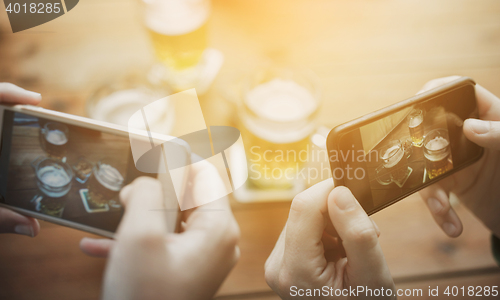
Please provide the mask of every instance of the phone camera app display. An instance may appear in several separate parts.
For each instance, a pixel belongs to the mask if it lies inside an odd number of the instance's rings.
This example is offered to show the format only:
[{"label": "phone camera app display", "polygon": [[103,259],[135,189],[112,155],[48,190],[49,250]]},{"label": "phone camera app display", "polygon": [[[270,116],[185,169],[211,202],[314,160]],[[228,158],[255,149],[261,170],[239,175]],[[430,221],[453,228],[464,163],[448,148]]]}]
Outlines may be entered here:
[{"label": "phone camera app display", "polygon": [[123,214],[123,209],[119,200],[119,193],[122,187],[134,178],[127,177],[130,166],[130,150],[129,139],[125,136],[121,136],[84,128],[16,112],[4,111],[2,165],[7,165],[5,177],[2,193],[6,204],[108,231],[114,232]]},{"label": "phone camera app display", "polygon": [[344,182],[360,200],[363,207],[368,211],[381,207],[395,199],[410,194],[423,186],[441,178],[458,166],[462,166],[481,153],[481,148],[468,140],[463,133],[463,124],[465,119],[477,117],[477,110],[473,87],[463,87],[446,93],[425,101],[401,108],[397,111],[361,126],[343,135],[340,144],[340,151],[354,151],[361,154],[343,163],[345,169],[356,168],[358,177],[354,178],[344,178]]}]

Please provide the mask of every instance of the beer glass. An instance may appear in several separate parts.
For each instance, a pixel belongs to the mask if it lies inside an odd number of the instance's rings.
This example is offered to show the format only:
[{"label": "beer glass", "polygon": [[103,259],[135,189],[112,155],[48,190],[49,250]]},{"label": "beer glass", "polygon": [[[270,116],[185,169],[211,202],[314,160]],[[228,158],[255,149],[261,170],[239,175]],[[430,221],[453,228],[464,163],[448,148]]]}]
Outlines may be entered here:
[{"label": "beer glass", "polygon": [[41,130],[42,136],[42,148],[51,156],[55,157],[60,158],[64,157],[69,136],[69,132],[68,128],[65,124],[53,122],[47,122]]},{"label": "beer glass", "polygon": [[400,187],[402,187],[408,178],[412,171],[412,169],[408,166],[407,157],[403,146],[399,140],[391,140],[385,145],[381,148],[379,153],[379,157],[382,162],[382,166],[377,169],[377,173],[379,180],[380,184],[386,185],[392,182],[396,183]]},{"label": "beer glass", "polygon": [[39,157],[31,163],[35,173],[38,188],[44,195],[44,196],[37,205],[37,210],[49,215],[60,217],[64,207],[64,199],[60,199],[70,191],[73,173],[69,165],[57,159],[46,157]]},{"label": "beer glass", "polygon": [[207,47],[208,42],[207,33],[207,22],[210,12],[210,0],[143,0],[145,4],[145,23],[151,39],[156,56],[164,65],[169,76],[167,76],[168,83],[176,90],[181,90],[193,87],[199,75],[198,65],[202,59],[203,53]]},{"label": "beer glass", "polygon": [[424,122],[423,111],[419,109],[415,109],[410,112],[410,113],[407,118],[410,135],[414,146],[419,147],[421,147],[423,142],[424,136]]},{"label": "beer glass", "polygon": [[242,103],[239,110],[239,121],[248,161],[249,173],[248,179],[250,184],[257,188],[266,189],[285,189],[292,188],[295,182],[301,178],[297,175],[308,160],[310,137],[316,127],[316,114],[318,110],[320,96],[317,81],[313,73],[273,68],[265,68],[248,77],[242,88]]},{"label": "beer glass", "polygon": [[426,166],[426,169],[429,179],[432,179],[445,173],[452,169],[453,165],[451,157],[450,143],[447,129],[436,129],[429,132],[426,136],[423,142],[424,146],[424,154]]},{"label": "beer glass", "polygon": [[[93,119],[109,122],[123,126],[128,126],[131,117],[135,112],[143,107],[172,93],[171,91],[159,85],[155,84],[141,74],[135,73],[130,73],[112,83],[106,84],[100,87],[87,99],[86,106],[86,112],[87,116]],[[169,134],[174,123],[175,115],[175,110],[172,104],[167,101],[158,102],[155,111],[148,114],[148,120],[151,127],[163,129],[162,134]],[[141,127],[141,124],[133,124],[132,122],[131,127],[146,129]]]},{"label": "beer glass", "polygon": [[116,199],[124,183],[124,179],[121,173],[115,168],[115,163],[108,159],[102,159],[95,164],[92,171],[92,175],[90,176],[88,186],[90,201],[97,206],[108,204],[119,207],[119,205]]}]

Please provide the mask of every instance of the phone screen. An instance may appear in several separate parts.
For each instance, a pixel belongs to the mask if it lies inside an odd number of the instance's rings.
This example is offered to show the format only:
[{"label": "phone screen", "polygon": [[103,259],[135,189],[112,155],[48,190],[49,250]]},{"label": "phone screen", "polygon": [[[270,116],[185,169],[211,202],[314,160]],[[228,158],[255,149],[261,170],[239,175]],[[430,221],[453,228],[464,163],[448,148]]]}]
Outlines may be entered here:
[{"label": "phone screen", "polygon": [[443,93],[430,99],[406,106],[391,114],[369,122],[342,135],[339,140],[338,149],[330,153],[330,161],[336,161],[335,168],[332,163],[332,174],[335,179],[341,179],[344,183],[350,189],[367,212],[374,212],[392,203],[441,178],[446,174],[475,160],[482,154],[482,148],[469,141],[463,133],[463,123],[465,119],[478,117],[474,87],[470,84]]},{"label": "phone screen", "polygon": [[130,145],[128,136],[116,135],[34,116],[29,114],[4,110],[2,136],[2,148],[0,158],[0,201],[4,204],[100,229],[110,232],[115,232],[124,211],[119,200],[119,191],[138,176],[151,175],[139,172],[135,167],[131,155]]}]

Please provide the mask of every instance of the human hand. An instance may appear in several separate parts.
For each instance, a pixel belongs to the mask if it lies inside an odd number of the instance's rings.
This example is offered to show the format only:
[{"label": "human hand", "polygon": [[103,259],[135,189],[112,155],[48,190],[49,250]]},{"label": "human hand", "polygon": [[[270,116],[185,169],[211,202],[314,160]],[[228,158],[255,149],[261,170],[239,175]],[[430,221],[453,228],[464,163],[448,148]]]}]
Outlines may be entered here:
[{"label": "human hand", "polygon": [[[37,220],[31,217],[24,216],[6,208],[0,207],[0,233],[16,233],[26,235],[32,237],[36,236],[40,230],[40,226]],[[5,104],[28,104],[37,105],[41,100],[41,94],[25,90],[11,83],[0,83],[0,103]]]},{"label": "human hand", "polygon": [[[103,290],[103,299],[143,299],[154,298],[191,299],[209,299],[213,296],[239,257],[239,250],[236,244],[239,237],[239,228],[232,214],[227,198],[221,199],[199,207],[185,215],[185,221],[182,233],[167,233],[165,215],[160,211],[150,211],[148,207],[161,205],[163,200],[161,187],[158,181],[147,177],[136,179],[133,183],[122,189],[120,197],[125,207],[125,213],[117,231],[115,241],[86,239],[82,240],[81,247],[84,252],[98,256],[105,256],[110,253],[105,275]],[[204,198],[222,188],[223,184],[214,166],[205,161],[192,165],[190,176],[193,188],[188,189],[187,197]]]},{"label": "human hand", "polygon": [[[445,233],[451,237],[458,237],[464,228],[458,216],[449,203],[450,193],[455,194],[461,202],[483,222],[496,236],[500,238],[500,116],[500,99],[478,84],[475,89],[480,120],[474,119],[466,119],[463,125],[464,135],[471,141],[485,148],[484,154],[478,162],[422,190],[420,194],[426,203],[435,220]],[[421,92],[434,88],[459,78],[459,75],[431,80],[425,84]]]},{"label": "human hand", "polygon": [[[303,289],[304,294],[309,289],[320,289],[323,293],[323,287],[327,287],[328,296],[346,290],[362,287],[383,290],[385,296],[389,289],[391,294],[395,294],[393,281],[378,241],[379,229],[367,215],[350,191],[344,187],[334,188],[333,181],[329,179],[319,183],[299,194],[293,199],[288,220],[274,248],[265,265],[265,274],[267,283],[283,299],[293,299],[307,294],[302,295],[298,289]],[[363,293],[359,293],[359,297],[347,297],[359,299],[365,298]],[[390,299],[396,297],[381,297],[381,299]]]}]

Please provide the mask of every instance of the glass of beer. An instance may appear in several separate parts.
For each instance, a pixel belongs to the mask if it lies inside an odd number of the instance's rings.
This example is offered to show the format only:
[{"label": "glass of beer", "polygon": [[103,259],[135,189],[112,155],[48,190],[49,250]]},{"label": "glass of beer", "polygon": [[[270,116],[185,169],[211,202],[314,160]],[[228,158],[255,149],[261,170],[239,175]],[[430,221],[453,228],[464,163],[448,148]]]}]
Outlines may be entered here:
[{"label": "glass of beer", "polygon": [[432,179],[441,175],[447,172],[453,168],[453,164],[451,156],[450,142],[447,129],[436,129],[429,132],[426,136],[423,142],[424,146],[424,152],[426,167],[426,169],[429,179]]},{"label": "glass of beer", "polygon": [[163,63],[167,70],[167,79],[172,87],[177,90],[182,90],[191,87],[197,79],[199,74],[197,67],[201,60],[208,43],[207,32],[207,22],[210,12],[210,0],[191,0],[187,1],[179,0],[144,0],[145,6],[145,21],[155,52],[157,58]]},{"label": "glass of beer", "polygon": [[63,197],[70,191],[72,184],[73,173],[69,165],[57,159],[48,157],[37,157],[31,164],[35,172],[38,188],[44,195],[40,202],[37,205],[37,210],[52,216],[60,217],[64,208],[65,200]]},{"label": "glass of beer", "polygon": [[423,142],[424,136],[424,122],[423,111],[419,109],[415,109],[410,112],[410,113],[407,118],[410,135],[414,146],[419,147],[421,147]]},{"label": "glass of beer", "polygon": [[382,162],[383,167],[385,171],[385,174],[389,174],[391,181],[395,183],[400,187],[404,185],[412,170],[409,168],[406,155],[403,146],[399,140],[391,140],[385,145],[380,149],[379,156]]},{"label": "glass of beer", "polygon": [[90,200],[94,205],[101,206],[107,204],[119,207],[119,205],[116,199],[124,183],[124,178],[123,176],[114,165],[116,164],[108,159],[102,159],[96,163],[92,170],[92,174],[89,179],[88,187]]},{"label": "glass of beer", "polygon": [[55,157],[60,158],[64,157],[69,136],[69,131],[67,126],[61,123],[49,122],[45,124],[43,129],[41,130],[42,134],[42,146],[45,151],[51,156]]},{"label": "glass of beer", "polygon": [[311,73],[303,71],[296,71],[274,68],[265,68],[247,78],[242,89],[242,101],[239,112],[240,129],[241,129],[248,161],[249,175],[248,179],[251,186],[261,189],[289,189],[301,178],[298,174],[308,160],[310,137],[316,127],[316,117],[319,105],[320,96],[316,77]]}]

